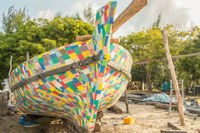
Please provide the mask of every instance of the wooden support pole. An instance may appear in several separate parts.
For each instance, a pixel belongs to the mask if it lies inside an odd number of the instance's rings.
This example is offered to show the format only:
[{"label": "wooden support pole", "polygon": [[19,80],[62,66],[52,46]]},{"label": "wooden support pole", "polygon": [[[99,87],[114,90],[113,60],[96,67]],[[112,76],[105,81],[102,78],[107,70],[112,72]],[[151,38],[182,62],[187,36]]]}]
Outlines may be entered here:
[{"label": "wooden support pole", "polygon": [[179,87],[176,75],[174,66],[171,56],[169,49],[167,35],[166,36],[166,32],[164,29],[162,32],[164,44],[166,54],[170,71],[174,85],[174,87],[176,95],[178,102],[178,108],[180,120],[181,125],[184,126],[185,126],[185,121],[183,109],[183,101],[180,94]]},{"label": "wooden support pole", "polygon": [[126,113],[129,113],[129,109],[128,100],[127,92],[127,88],[126,87],[125,94],[125,99],[126,109]]},{"label": "wooden support pole", "polygon": [[[170,81],[170,98],[172,99],[173,93],[173,83],[171,79]],[[171,101],[170,99],[169,108],[169,116],[171,114],[172,106],[172,100]]]},{"label": "wooden support pole", "polygon": [[12,68],[13,56],[11,56],[10,59],[10,67],[8,75],[9,89],[11,86],[11,74]]},{"label": "wooden support pole", "polygon": [[184,82],[182,78],[181,80],[181,88],[182,94],[183,104],[185,102],[184,97],[185,99],[184,86]]},{"label": "wooden support pole", "polygon": [[26,57],[26,61],[30,60],[29,59],[29,51],[27,51]]}]

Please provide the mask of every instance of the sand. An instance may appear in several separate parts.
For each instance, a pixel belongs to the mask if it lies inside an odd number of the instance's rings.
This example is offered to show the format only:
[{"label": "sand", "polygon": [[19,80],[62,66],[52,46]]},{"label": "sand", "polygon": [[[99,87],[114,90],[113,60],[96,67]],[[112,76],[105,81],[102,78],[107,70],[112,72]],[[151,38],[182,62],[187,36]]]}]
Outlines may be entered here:
[{"label": "sand", "polygon": [[[101,132],[98,133],[160,133],[160,130],[171,130],[171,128],[167,127],[167,123],[170,122],[180,127],[183,131],[188,131],[188,133],[198,133],[200,130],[200,117],[195,118],[190,116],[186,116],[186,126],[182,127],[183,126],[180,126],[178,113],[174,110],[169,116],[167,110],[159,109],[155,108],[154,106],[148,105],[143,105],[129,104],[130,112],[129,114],[115,114],[111,112],[107,111],[104,112],[104,117],[102,118],[101,127]],[[9,116],[5,116],[4,120],[0,119],[0,133],[67,133],[69,132],[65,125],[57,119],[56,119],[52,122],[53,119],[43,119],[39,121],[43,123],[40,126],[31,128],[25,128],[20,125],[18,121],[21,114],[15,114],[17,115]],[[131,117],[136,119],[136,120],[135,124],[127,125],[126,126],[123,122],[124,117]],[[120,108],[125,109],[125,103],[119,101],[117,104]]]}]

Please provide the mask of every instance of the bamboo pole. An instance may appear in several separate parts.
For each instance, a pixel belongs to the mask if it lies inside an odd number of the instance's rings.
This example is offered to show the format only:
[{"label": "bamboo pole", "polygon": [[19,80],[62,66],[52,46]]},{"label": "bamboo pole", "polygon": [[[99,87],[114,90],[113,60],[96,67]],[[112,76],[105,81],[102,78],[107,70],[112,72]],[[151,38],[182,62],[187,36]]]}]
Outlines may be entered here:
[{"label": "bamboo pole", "polygon": [[183,109],[183,101],[180,94],[179,87],[176,75],[174,66],[171,55],[169,50],[168,41],[167,37],[166,32],[164,29],[162,32],[164,44],[166,54],[170,71],[174,85],[174,87],[176,95],[178,102],[178,108],[180,120],[181,125],[184,126],[185,126],[185,121]]}]

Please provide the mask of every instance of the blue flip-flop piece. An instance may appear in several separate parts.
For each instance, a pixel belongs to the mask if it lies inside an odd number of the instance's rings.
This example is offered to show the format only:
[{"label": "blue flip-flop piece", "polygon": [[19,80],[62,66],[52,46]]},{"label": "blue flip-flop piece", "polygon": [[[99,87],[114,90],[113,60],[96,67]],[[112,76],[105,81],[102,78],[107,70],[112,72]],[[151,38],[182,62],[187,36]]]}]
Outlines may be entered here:
[{"label": "blue flip-flop piece", "polygon": [[39,126],[39,123],[36,121],[26,121],[26,116],[21,116],[19,120],[19,123],[24,127],[32,127]]}]

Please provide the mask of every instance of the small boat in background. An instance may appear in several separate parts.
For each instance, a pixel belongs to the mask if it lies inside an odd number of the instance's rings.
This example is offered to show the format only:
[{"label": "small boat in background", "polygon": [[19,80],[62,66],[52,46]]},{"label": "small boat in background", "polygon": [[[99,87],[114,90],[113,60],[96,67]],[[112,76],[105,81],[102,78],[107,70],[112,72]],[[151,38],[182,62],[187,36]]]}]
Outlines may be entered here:
[{"label": "small boat in background", "polygon": [[121,46],[110,42],[112,33],[112,30],[117,2],[111,1],[103,7],[98,10],[96,14],[95,28],[91,40],[84,42],[77,42],[60,47],[34,57],[31,59],[23,63],[13,70],[11,74],[11,89],[14,93],[18,109],[24,113],[36,115],[42,115],[53,116],[67,119],[80,126],[88,130],[93,130],[97,116],[97,112],[107,109],[116,103],[126,88],[128,82],[131,78],[130,72],[132,67],[132,58],[129,52]]}]

